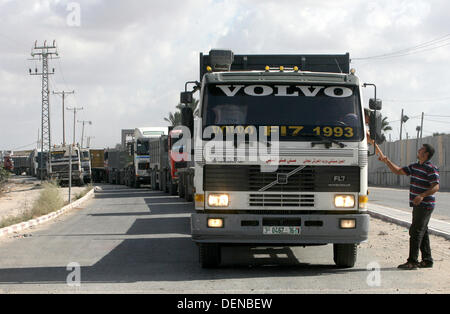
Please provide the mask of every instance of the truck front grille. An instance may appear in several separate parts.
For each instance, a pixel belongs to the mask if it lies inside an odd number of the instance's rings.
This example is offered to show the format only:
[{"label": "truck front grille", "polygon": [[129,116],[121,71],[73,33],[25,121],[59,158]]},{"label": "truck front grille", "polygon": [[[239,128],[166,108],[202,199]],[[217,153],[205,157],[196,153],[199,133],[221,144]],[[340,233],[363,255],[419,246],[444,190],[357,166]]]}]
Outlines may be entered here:
[{"label": "truck front grille", "polygon": [[[52,172],[69,172],[69,164],[59,165],[53,165],[52,163]],[[78,171],[79,169],[79,165],[75,164],[72,165],[72,170],[74,171]]]},{"label": "truck front grille", "polygon": [[300,195],[290,194],[270,194],[266,193],[262,194],[249,194],[249,207],[294,207],[298,208],[305,207],[311,208],[315,206],[315,199],[314,194],[304,194]]},{"label": "truck front grille", "polygon": [[289,193],[292,192],[358,192],[360,188],[360,168],[357,166],[308,166],[296,172],[300,166],[279,166],[276,172],[262,172],[260,166],[256,165],[205,165],[204,170],[204,191],[224,191],[267,192]]}]

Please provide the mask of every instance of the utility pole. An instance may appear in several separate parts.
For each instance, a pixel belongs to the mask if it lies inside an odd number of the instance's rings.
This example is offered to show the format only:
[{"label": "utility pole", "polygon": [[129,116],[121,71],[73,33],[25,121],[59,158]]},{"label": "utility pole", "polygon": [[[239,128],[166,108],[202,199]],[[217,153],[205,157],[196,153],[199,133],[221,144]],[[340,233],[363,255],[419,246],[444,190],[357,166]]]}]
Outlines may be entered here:
[{"label": "utility pole", "polygon": [[[36,67],[34,74],[30,68],[28,73],[31,75],[37,75],[42,77],[42,104],[41,127],[41,168],[43,164],[43,155],[45,145],[50,153],[51,147],[51,137],[50,114],[50,100],[49,96],[50,92],[49,87],[49,75],[55,74],[54,68],[52,73],[49,73],[48,62],[49,59],[54,59],[54,55],[58,56],[56,41],[53,41],[52,45],[50,46],[47,45],[47,41],[44,41],[44,46],[38,46],[36,41],[31,53],[32,59],[30,60],[37,60],[42,61],[42,71],[43,72],[39,73]],[[51,160],[52,159],[48,158],[49,165],[51,168]],[[43,172],[41,169],[41,180],[43,180]]]},{"label": "utility pole", "polygon": [[402,129],[403,123],[404,123],[409,120],[409,117],[406,115],[404,115],[404,111],[403,108],[401,113],[400,128],[400,142],[402,139]]},{"label": "utility pole", "polygon": [[53,94],[56,95],[61,95],[62,97],[62,110],[63,128],[63,146],[65,146],[66,145],[65,134],[65,96],[70,94],[74,94],[76,92],[74,91],[69,91],[71,92],[65,91],[57,92],[53,91]]},{"label": "utility pole", "polygon": [[90,148],[91,139],[95,139],[95,137],[93,136],[88,136],[87,139],[87,148]]},{"label": "utility pole", "polygon": [[416,144],[416,151],[418,150],[419,136],[421,131],[421,127],[419,126],[417,126],[416,129],[417,133]]},{"label": "utility pole", "polygon": [[73,144],[69,146],[69,192],[69,203],[71,202],[71,198],[72,178],[72,150],[74,147],[76,143],[75,141],[76,119],[76,115],[77,111],[83,110],[83,107],[79,108],[76,107],[72,108],[67,108],[67,110],[72,111],[74,112],[74,116],[73,133]]},{"label": "utility pole", "polygon": [[422,113],[421,119],[420,134],[420,139],[422,139],[423,129],[424,113],[423,111]]},{"label": "utility pole", "polygon": [[66,108],[67,110],[72,111],[74,112],[74,116],[73,129],[73,145],[77,144],[76,143],[75,131],[76,129],[76,115],[77,111],[80,111],[84,109],[83,107],[79,108],[73,107],[75,108]]},{"label": "utility pole", "polygon": [[84,132],[85,124],[87,124],[92,125],[92,121],[78,121],[78,123],[82,123],[83,127],[82,125],[82,131],[81,144],[81,148],[83,148],[84,138]]}]

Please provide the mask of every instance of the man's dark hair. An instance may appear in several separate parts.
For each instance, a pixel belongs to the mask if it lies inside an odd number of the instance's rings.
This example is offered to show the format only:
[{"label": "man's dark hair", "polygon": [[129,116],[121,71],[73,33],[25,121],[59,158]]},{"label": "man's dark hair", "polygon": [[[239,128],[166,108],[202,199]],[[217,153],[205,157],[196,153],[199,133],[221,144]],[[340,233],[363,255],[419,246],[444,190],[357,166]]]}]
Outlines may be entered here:
[{"label": "man's dark hair", "polygon": [[433,156],[435,152],[435,149],[429,144],[423,144],[423,146],[428,154],[428,160],[430,160]]}]

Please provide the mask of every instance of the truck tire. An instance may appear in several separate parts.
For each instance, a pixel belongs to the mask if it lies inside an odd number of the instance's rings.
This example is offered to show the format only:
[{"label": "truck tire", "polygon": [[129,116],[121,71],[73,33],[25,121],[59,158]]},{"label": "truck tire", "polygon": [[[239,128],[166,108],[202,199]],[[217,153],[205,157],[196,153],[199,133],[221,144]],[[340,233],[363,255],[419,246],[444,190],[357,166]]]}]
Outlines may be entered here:
[{"label": "truck tire", "polygon": [[160,190],[164,192],[164,193],[168,193],[167,174],[166,170],[165,172],[164,170],[161,174],[161,183],[162,187],[159,187],[162,189]]},{"label": "truck tire", "polygon": [[173,183],[172,180],[171,176],[169,174],[168,192],[171,196],[174,196],[178,194],[178,185]]},{"label": "truck tire", "polygon": [[220,264],[221,260],[221,248],[219,244],[201,243],[199,245],[199,260],[202,268],[212,268],[216,267]]},{"label": "truck tire", "polygon": [[349,268],[354,267],[357,257],[357,244],[334,244],[333,246],[334,260],[335,264],[339,267],[344,268]]},{"label": "truck tire", "polygon": [[183,178],[182,174],[179,178],[178,190],[178,194],[180,198],[184,198],[185,196],[185,188],[183,182]]},{"label": "truck tire", "polygon": [[159,185],[159,189],[161,192],[165,192],[165,177],[164,172],[161,171],[157,172],[157,174],[159,177],[159,181],[158,179],[159,184],[157,185]]},{"label": "truck tire", "polygon": [[158,190],[158,186],[156,180],[156,173],[153,169],[151,172],[151,187],[153,191],[157,191]]},{"label": "truck tire", "polygon": [[192,189],[190,189],[190,184],[188,181],[186,185],[185,183],[185,200],[188,202],[192,202],[193,200]]}]

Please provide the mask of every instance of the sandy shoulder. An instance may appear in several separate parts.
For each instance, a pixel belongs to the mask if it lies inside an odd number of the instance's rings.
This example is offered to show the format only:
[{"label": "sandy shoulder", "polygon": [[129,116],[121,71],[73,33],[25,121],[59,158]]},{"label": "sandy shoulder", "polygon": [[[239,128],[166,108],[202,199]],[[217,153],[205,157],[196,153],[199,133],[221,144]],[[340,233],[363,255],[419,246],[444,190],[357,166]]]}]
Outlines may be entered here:
[{"label": "sandy shoulder", "polygon": [[[369,241],[360,245],[360,249],[370,250],[376,257],[376,261],[382,269],[391,270],[384,273],[381,272],[382,278],[389,279],[391,271],[395,274],[398,265],[406,262],[409,252],[409,229],[404,227],[373,218],[371,218],[369,236]],[[450,241],[438,236],[430,235],[430,239],[432,254],[434,261],[434,267],[430,269],[419,269],[415,271],[416,276],[418,283],[423,283],[427,293],[450,293],[450,276],[447,275],[450,273]],[[409,293],[414,293],[414,288],[410,287],[403,287],[398,291],[406,291]],[[424,293],[423,289],[416,292]],[[422,258],[419,253],[419,260]],[[401,287],[401,282],[398,286]]]},{"label": "sandy shoulder", "polygon": [[[0,195],[0,221],[6,218],[18,216],[32,208],[33,204],[39,197],[41,190],[40,180],[30,177],[21,177],[13,176],[6,185],[3,192]],[[72,202],[76,195],[82,192],[87,187],[72,187]],[[60,192],[66,202],[68,202],[68,188],[61,188]]]}]

